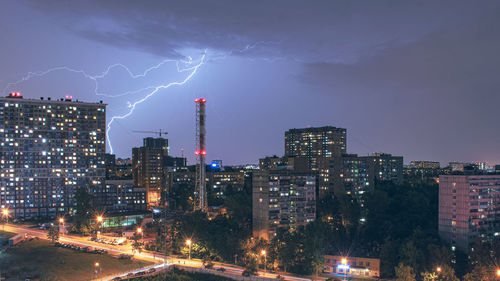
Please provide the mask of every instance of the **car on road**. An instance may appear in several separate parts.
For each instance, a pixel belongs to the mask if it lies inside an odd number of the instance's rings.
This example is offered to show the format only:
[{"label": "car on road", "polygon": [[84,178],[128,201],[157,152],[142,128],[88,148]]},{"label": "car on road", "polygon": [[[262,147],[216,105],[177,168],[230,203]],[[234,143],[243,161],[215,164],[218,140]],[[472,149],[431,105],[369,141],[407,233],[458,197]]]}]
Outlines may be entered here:
[{"label": "car on road", "polygon": [[135,273],[134,277],[135,276],[141,276],[146,274],[146,272],[145,271],[142,271]]},{"label": "car on road", "polygon": [[156,269],[155,268],[151,268],[147,270],[147,273],[152,273],[156,272]]}]

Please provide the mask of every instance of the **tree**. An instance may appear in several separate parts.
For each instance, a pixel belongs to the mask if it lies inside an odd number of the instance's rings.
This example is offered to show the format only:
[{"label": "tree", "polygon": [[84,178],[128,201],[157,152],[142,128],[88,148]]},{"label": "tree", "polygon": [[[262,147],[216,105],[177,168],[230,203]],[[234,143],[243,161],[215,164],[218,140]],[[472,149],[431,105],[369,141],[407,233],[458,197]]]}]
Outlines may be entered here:
[{"label": "tree", "polygon": [[257,263],[256,259],[252,258],[246,264],[244,274],[245,272],[249,275],[255,275],[257,272]]},{"label": "tree", "polygon": [[398,263],[400,264],[396,267],[395,268],[396,277],[395,281],[415,281],[416,274],[413,272],[413,268],[409,266],[404,265],[403,263]]},{"label": "tree", "polygon": [[139,241],[141,239],[141,235],[137,234],[139,233],[134,233],[134,234],[131,238],[132,242],[133,240],[132,246],[133,250],[138,252],[140,253],[142,252],[142,248],[143,244]]},{"label": "tree", "polygon": [[430,272],[425,272],[421,274],[424,280],[425,281],[460,281],[456,276],[453,268],[447,265],[443,265],[442,267],[441,265],[441,272],[434,272],[436,271]]},{"label": "tree", "polygon": [[475,281],[479,280],[484,281],[491,281],[498,280],[496,274],[496,268],[492,267],[478,266],[476,266],[472,271],[464,276],[464,281]]},{"label": "tree", "polygon": [[53,244],[54,242],[59,240],[59,227],[54,225],[55,226],[51,226],[49,229],[47,236],[51,241]]},{"label": "tree", "polygon": [[88,193],[87,189],[84,187],[79,187],[75,194],[75,201],[76,203],[74,219],[73,228],[74,231],[80,233],[85,233],[89,232],[92,228],[90,225],[91,216],[94,211],[93,200],[92,195]]}]

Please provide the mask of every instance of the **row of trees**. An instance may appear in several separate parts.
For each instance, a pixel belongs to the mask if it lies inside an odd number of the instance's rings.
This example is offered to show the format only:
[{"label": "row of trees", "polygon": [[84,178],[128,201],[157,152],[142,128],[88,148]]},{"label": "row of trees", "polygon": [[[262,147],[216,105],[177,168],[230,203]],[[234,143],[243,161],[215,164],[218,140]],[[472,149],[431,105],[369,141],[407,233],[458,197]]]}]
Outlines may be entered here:
[{"label": "row of trees", "polygon": [[[472,280],[485,272],[491,272],[492,261],[498,261],[499,252],[491,253],[491,245],[477,244],[470,260],[462,253],[451,250],[449,246],[441,242],[438,235],[438,184],[423,183],[415,185],[399,185],[388,183],[380,183],[363,197],[363,202],[357,202],[355,198],[348,195],[338,196],[328,195],[317,202],[317,219],[305,226],[289,231],[281,229],[271,241],[252,239],[251,234],[251,191],[230,192],[222,205],[228,209],[229,216],[220,216],[210,220],[203,213],[197,212],[185,214],[175,225],[172,248],[176,251],[187,253],[185,239],[192,239],[191,254],[195,257],[245,264],[251,270],[260,267],[273,268],[300,274],[313,274],[322,270],[324,254],[336,254],[350,256],[379,257],[381,261],[381,275],[385,278],[400,278],[396,280],[426,280],[435,272],[436,266],[440,266],[442,270],[437,280],[456,280],[449,276],[455,276],[454,267],[458,269],[457,274]],[[403,272],[408,272],[407,277],[401,277]],[[262,249],[266,251],[265,258],[261,253]]]}]

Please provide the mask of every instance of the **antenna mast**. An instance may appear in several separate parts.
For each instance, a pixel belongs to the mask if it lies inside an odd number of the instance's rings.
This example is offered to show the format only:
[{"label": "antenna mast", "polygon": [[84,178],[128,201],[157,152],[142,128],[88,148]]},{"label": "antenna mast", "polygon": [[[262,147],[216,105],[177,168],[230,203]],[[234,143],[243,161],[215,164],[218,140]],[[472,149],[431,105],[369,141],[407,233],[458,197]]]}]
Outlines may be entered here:
[{"label": "antenna mast", "polygon": [[205,109],[206,99],[200,98],[195,100],[196,106],[196,145],[195,154],[197,157],[198,163],[196,167],[195,194],[195,210],[206,211],[207,207],[206,182],[206,175],[205,158],[206,154],[205,145]]}]

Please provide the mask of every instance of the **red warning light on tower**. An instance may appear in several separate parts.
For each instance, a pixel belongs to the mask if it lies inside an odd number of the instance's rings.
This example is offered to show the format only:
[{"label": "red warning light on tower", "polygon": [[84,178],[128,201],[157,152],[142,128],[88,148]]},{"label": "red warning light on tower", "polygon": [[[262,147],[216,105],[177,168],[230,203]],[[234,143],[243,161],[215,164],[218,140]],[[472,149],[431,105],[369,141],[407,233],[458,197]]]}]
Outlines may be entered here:
[{"label": "red warning light on tower", "polygon": [[20,92],[11,92],[9,95],[10,98],[22,98],[22,96]]}]

